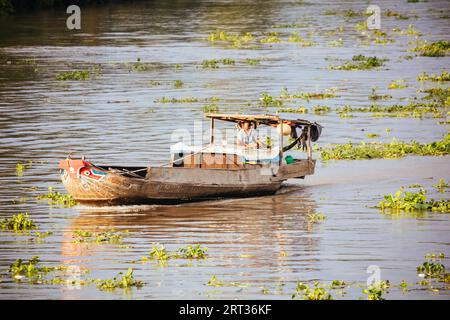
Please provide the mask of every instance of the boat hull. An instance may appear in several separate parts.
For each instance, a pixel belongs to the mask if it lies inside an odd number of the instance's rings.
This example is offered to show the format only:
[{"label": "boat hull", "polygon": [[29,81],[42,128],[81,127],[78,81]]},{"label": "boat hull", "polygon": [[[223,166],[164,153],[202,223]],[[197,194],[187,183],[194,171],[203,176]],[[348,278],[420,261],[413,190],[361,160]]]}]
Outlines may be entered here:
[{"label": "boat hull", "polygon": [[302,160],[292,164],[274,168],[264,168],[256,166],[233,170],[212,168],[157,167],[140,168],[95,166],[85,160],[77,160],[67,159],[60,162],[60,172],[62,181],[69,194],[80,204],[93,205],[117,205],[163,203],[175,203],[233,197],[244,197],[273,194],[280,188],[283,181],[290,178],[302,178],[306,175],[314,173],[315,160]]}]

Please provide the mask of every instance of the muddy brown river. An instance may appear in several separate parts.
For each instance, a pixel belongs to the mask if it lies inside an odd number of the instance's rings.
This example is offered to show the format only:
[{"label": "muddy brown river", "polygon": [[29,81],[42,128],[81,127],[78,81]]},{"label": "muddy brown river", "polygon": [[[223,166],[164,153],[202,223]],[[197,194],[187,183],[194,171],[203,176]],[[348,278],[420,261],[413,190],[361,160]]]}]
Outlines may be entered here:
[{"label": "muddy brown river", "polygon": [[[277,107],[260,107],[262,92],[277,96],[286,88],[291,92],[334,92],[336,96],[329,99],[294,100],[286,102],[286,107],[327,105],[333,111],[326,114],[282,114],[319,122],[325,127],[317,146],[339,143],[368,141],[367,133],[378,134],[376,141],[388,142],[394,139],[428,142],[440,140],[449,131],[448,114],[442,120],[431,117],[374,117],[369,113],[359,113],[351,118],[340,117],[333,109],[344,106],[366,107],[372,104],[368,97],[376,85],[378,94],[390,94],[392,99],[376,101],[380,105],[400,104],[424,96],[418,90],[438,85],[434,83],[416,81],[419,73],[438,74],[450,65],[450,57],[422,57],[409,50],[418,36],[394,32],[393,28],[406,29],[410,24],[422,34],[418,39],[431,41],[448,40],[450,7],[446,1],[411,2],[377,1],[382,12],[391,9],[407,15],[407,20],[381,14],[381,27],[395,41],[384,44],[365,42],[355,27],[366,16],[345,16],[344,10],[365,11],[368,4],[358,1],[309,2],[265,1],[182,1],[175,4],[143,3],[82,7],[80,31],[67,30],[65,8],[0,17],[0,219],[27,212],[42,232],[49,231],[53,234],[40,241],[32,241],[33,235],[0,231],[0,299],[291,299],[298,281],[311,285],[316,281],[328,285],[334,280],[343,280],[348,284],[345,290],[330,290],[335,299],[366,299],[363,289],[372,270],[377,269],[381,280],[390,280],[391,288],[383,295],[387,299],[450,299],[448,284],[435,282],[424,285],[415,268],[424,262],[426,254],[443,252],[446,257],[440,262],[449,266],[450,223],[449,214],[432,213],[384,215],[375,207],[385,194],[392,194],[401,186],[419,184],[428,190],[431,198],[450,199],[450,192],[439,193],[432,186],[441,179],[450,180],[450,156],[428,157],[410,156],[405,158],[321,162],[319,153],[313,154],[318,160],[315,176],[287,181],[276,195],[241,199],[232,199],[163,206],[71,207],[51,206],[35,197],[47,193],[50,186],[60,192],[65,192],[59,177],[58,162],[69,154],[84,155],[95,163],[117,165],[161,165],[167,162],[175,128],[190,131],[203,120],[206,142],[208,123],[204,118],[205,105],[213,104],[223,113],[277,113]],[[99,290],[94,283],[84,285],[39,283],[33,284],[11,278],[7,269],[17,258],[28,259],[35,256],[48,266],[65,265],[75,271],[75,279],[108,279],[133,267],[135,278],[144,282],[143,288]],[[238,48],[207,41],[208,35],[216,30],[262,34],[275,31],[285,40],[295,31],[313,42],[310,47],[288,42],[260,43],[255,47]],[[164,244],[170,253],[191,243],[208,247],[206,259],[173,259],[164,264],[153,261],[142,262],[141,258],[148,255],[154,243]],[[122,244],[74,243],[73,232],[77,230],[102,231],[113,229],[126,232]],[[346,71],[327,68],[358,54],[388,59],[383,67],[374,70]],[[84,69],[100,70],[84,81],[60,81],[55,78],[59,72]],[[218,68],[202,68],[205,59],[234,59],[234,65],[220,64]],[[181,99],[194,96],[198,101],[186,103],[160,103],[162,97]],[[405,89],[388,90],[389,82],[402,78],[409,84]],[[321,223],[309,223],[307,214],[322,213],[327,218]],[[225,284],[214,287],[206,284],[214,276]],[[29,163],[21,176],[16,173],[16,164]],[[403,280],[409,284],[407,290],[398,287]],[[251,65],[245,59],[258,59],[259,64]],[[138,60],[146,66],[142,69],[136,68]]]}]

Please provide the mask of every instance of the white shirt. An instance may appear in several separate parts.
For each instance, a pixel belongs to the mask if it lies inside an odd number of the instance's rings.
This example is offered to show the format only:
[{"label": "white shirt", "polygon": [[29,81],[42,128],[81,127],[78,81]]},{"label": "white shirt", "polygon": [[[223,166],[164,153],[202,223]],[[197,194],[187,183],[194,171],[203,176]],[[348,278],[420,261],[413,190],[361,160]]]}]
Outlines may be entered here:
[{"label": "white shirt", "polygon": [[244,144],[258,143],[257,142],[257,137],[256,132],[253,128],[249,129],[247,133],[242,129],[239,130],[237,134],[237,139]]}]

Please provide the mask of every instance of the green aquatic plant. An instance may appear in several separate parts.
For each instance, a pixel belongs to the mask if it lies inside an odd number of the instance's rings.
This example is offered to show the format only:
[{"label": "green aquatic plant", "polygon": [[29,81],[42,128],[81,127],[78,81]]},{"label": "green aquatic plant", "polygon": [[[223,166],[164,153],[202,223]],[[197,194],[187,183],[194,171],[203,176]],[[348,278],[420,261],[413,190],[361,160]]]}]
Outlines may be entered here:
[{"label": "green aquatic plant", "polygon": [[50,205],[58,205],[64,207],[71,207],[76,205],[77,203],[70,194],[62,194],[58,192],[53,191],[53,187],[49,187],[48,190],[49,192],[46,194],[37,196],[37,200],[47,200]]},{"label": "green aquatic plant", "polygon": [[5,218],[2,220],[0,220],[0,230],[14,231],[15,232],[26,231],[36,229],[37,227],[34,222],[30,219],[29,220],[29,215],[26,213],[19,213],[21,214],[14,215],[10,218]]},{"label": "green aquatic plant", "polygon": [[185,83],[181,80],[175,80],[174,83],[174,87],[177,89],[181,88],[184,84]]},{"label": "green aquatic plant", "polygon": [[292,299],[295,299],[296,297],[300,297],[304,300],[333,300],[333,298],[331,294],[326,291],[324,287],[317,282],[314,283],[314,287],[312,288],[309,286],[298,281],[295,289],[295,293],[292,295]]},{"label": "green aquatic plant", "polygon": [[[150,258],[155,260],[162,261],[167,261],[170,257],[164,245],[160,244],[154,244],[149,254]],[[143,258],[144,262],[147,258],[148,261],[148,258],[144,257]]]},{"label": "green aquatic plant", "polygon": [[363,293],[367,295],[367,300],[384,300],[383,295],[389,288],[390,286],[389,280],[385,280],[387,281],[382,281],[374,283],[369,286],[365,289],[364,288]]},{"label": "green aquatic plant", "polygon": [[416,268],[417,272],[417,273],[422,274],[427,278],[440,278],[445,275],[445,266],[442,264],[438,262],[433,263],[435,262],[426,261],[421,265]]},{"label": "green aquatic plant", "polygon": [[91,72],[88,70],[79,70],[77,71],[67,71],[61,72],[56,75],[56,79],[61,81],[74,80],[78,81],[85,80],[89,80],[91,76]]},{"label": "green aquatic plant", "polygon": [[424,81],[443,82],[450,81],[450,73],[445,70],[443,70],[441,74],[434,74],[428,75],[428,74],[424,72],[417,76],[417,80],[420,81]]},{"label": "green aquatic plant", "polygon": [[387,94],[383,95],[380,95],[376,93],[376,87],[372,87],[372,92],[370,96],[369,94],[369,99],[374,101],[379,100],[384,100],[391,99],[392,97],[392,96]]},{"label": "green aquatic plant", "polygon": [[424,42],[415,47],[413,50],[415,52],[422,56],[433,57],[442,57],[448,55],[450,51],[450,41],[446,41],[442,40],[441,41],[431,42],[433,43]]},{"label": "green aquatic plant", "polygon": [[206,254],[207,249],[206,247],[202,247],[198,244],[194,246],[189,245],[186,247],[179,248],[176,254],[175,253],[175,257],[179,258],[192,259],[205,259],[207,256],[207,252]]},{"label": "green aquatic plant", "polygon": [[35,234],[36,238],[33,238],[32,240],[38,243],[45,241],[43,240],[49,236],[53,235],[53,232],[49,231],[45,232],[40,232],[36,231]]},{"label": "green aquatic plant", "polygon": [[123,244],[123,233],[118,233],[113,229],[109,231],[99,232],[93,232],[82,230],[75,230],[73,233],[74,243],[93,243],[100,244],[104,243],[115,244]]},{"label": "green aquatic plant", "polygon": [[213,104],[204,105],[202,108],[203,112],[206,113],[215,113],[219,112],[219,109],[217,104],[213,103]]},{"label": "green aquatic plant", "polygon": [[330,286],[330,289],[341,289],[346,287],[344,286],[348,285],[344,282],[346,281],[337,280],[333,280]]},{"label": "green aquatic plant", "polygon": [[262,60],[258,59],[247,58],[245,61],[245,63],[252,66],[259,65],[261,61]]},{"label": "green aquatic plant", "polygon": [[308,222],[313,223],[319,223],[324,221],[326,217],[324,214],[320,213],[316,213],[310,214],[308,213],[307,219],[308,217]]},{"label": "green aquatic plant", "polygon": [[247,46],[251,42],[255,39],[254,35],[248,32],[243,34],[231,33],[224,31],[216,30],[218,31],[213,32],[209,34],[207,40],[211,43],[225,43],[229,45],[234,48],[239,48]]},{"label": "green aquatic plant", "polygon": [[212,69],[216,69],[219,68],[219,64],[228,65],[235,65],[235,61],[234,59],[226,58],[224,59],[215,59],[203,60],[201,64],[202,68],[206,69],[208,68]]},{"label": "green aquatic plant", "polygon": [[332,66],[330,66],[330,69],[335,70],[351,70],[349,71],[358,70],[368,70],[376,68],[383,66],[385,61],[387,61],[387,59],[382,58],[378,58],[375,56],[371,57],[367,57],[363,55],[354,55],[351,60],[347,61],[342,65]]},{"label": "green aquatic plant", "polygon": [[23,174],[25,170],[30,168],[32,164],[32,161],[30,160],[25,164],[20,162],[16,164],[16,175],[19,177],[23,176]]},{"label": "green aquatic plant", "polygon": [[289,37],[288,40],[288,42],[292,42],[300,44],[305,47],[308,47],[313,45],[313,42],[309,40],[307,40],[301,37],[298,31],[294,31]]},{"label": "green aquatic plant", "polygon": [[11,277],[16,281],[20,281],[25,278],[32,282],[42,282],[47,274],[54,271],[59,271],[67,269],[65,266],[60,266],[54,267],[38,265],[40,261],[38,256],[33,256],[27,263],[21,259],[17,259],[14,263],[11,264],[8,271]]},{"label": "green aquatic plant", "polygon": [[158,67],[158,65],[150,63],[141,62],[141,60],[139,57],[136,62],[131,66],[131,71],[136,72],[144,72],[149,71]]},{"label": "green aquatic plant", "polygon": [[278,36],[278,32],[269,32],[266,36],[262,37],[259,41],[261,42],[259,43],[277,43],[281,42],[281,40]]},{"label": "green aquatic plant", "polygon": [[420,90],[420,92],[423,92],[428,94],[423,98],[426,100],[431,100],[437,102],[440,106],[449,107],[450,107],[450,87],[444,88],[439,87],[435,88],[432,88]]},{"label": "green aquatic plant", "polygon": [[103,280],[96,280],[98,289],[108,291],[113,290],[117,288],[128,289],[134,287],[140,288],[145,284],[141,281],[135,280],[133,274],[134,271],[133,268],[129,268],[126,274],[124,275],[120,272],[117,277],[111,279]]},{"label": "green aquatic plant", "polygon": [[178,98],[173,98],[163,97],[153,101],[156,103],[195,103],[200,101],[199,99],[194,97]]},{"label": "green aquatic plant", "polygon": [[219,280],[218,280],[216,276],[212,276],[210,280],[207,283],[208,286],[217,287],[229,286],[234,287],[246,287],[247,285],[236,282],[223,282]]},{"label": "green aquatic plant", "polygon": [[441,260],[445,258],[445,254],[441,252],[439,253],[434,253],[426,254],[425,257],[427,260]]},{"label": "green aquatic plant", "polygon": [[142,257],[142,261],[155,260],[164,263],[171,259],[203,259],[207,258],[207,248],[203,247],[199,244],[195,245],[196,246],[190,245],[186,247],[182,247],[178,249],[175,253],[169,253],[163,244],[154,244],[149,254],[149,257]]},{"label": "green aquatic plant", "polygon": [[408,20],[409,18],[409,17],[397,11],[389,9],[388,9],[383,13],[388,17],[393,17],[400,20]]},{"label": "green aquatic plant", "polygon": [[163,84],[159,81],[154,80],[150,80],[148,84],[150,87],[153,87],[162,85]]},{"label": "green aquatic plant", "polygon": [[336,110],[337,113],[348,113],[352,112],[361,113],[372,113],[374,117],[411,117],[420,118],[426,115],[431,115],[434,117],[443,117],[443,110],[438,102],[433,101],[431,102],[411,102],[406,105],[398,105],[400,104],[381,106],[382,105],[373,104],[369,107],[350,107],[352,106],[337,107]]},{"label": "green aquatic plant", "polygon": [[324,115],[330,112],[331,110],[331,108],[327,106],[325,106],[317,105],[312,108],[312,112],[317,115]]},{"label": "green aquatic plant", "polygon": [[389,83],[388,88],[389,89],[401,89],[409,87],[404,79],[400,79],[398,80],[394,80]]},{"label": "green aquatic plant", "polygon": [[334,98],[338,96],[333,92],[337,89],[333,89],[326,91],[328,92],[314,92],[290,93],[287,88],[283,88],[281,92],[280,97],[282,99],[302,99],[306,100],[321,99],[325,99]]},{"label": "green aquatic plant", "polygon": [[439,189],[437,190],[441,193],[444,193],[446,188],[447,189],[450,188],[450,184],[445,182],[446,181],[442,178],[441,177],[438,184],[431,186],[434,188]]},{"label": "green aquatic plant", "polygon": [[295,108],[281,108],[276,111],[279,113],[295,113],[306,114],[308,113],[308,109],[305,107],[300,107],[302,106]]},{"label": "green aquatic plant", "polygon": [[408,212],[421,211],[434,211],[444,213],[450,213],[450,200],[442,199],[444,200],[437,200],[431,199],[427,201],[426,190],[422,188],[418,192],[414,192],[404,191],[402,187],[393,195],[389,194],[384,196],[385,201],[380,201],[378,208],[384,212],[387,210],[394,211],[404,211]]},{"label": "green aquatic plant", "polygon": [[215,277],[217,276],[212,276],[210,280],[207,283],[208,286],[216,287],[220,287],[226,285]]},{"label": "green aquatic plant", "polygon": [[264,107],[271,107],[269,106],[278,107],[282,107],[283,105],[283,100],[280,99],[270,95],[267,93],[262,93],[260,99],[260,105]]},{"label": "green aquatic plant", "polygon": [[450,154],[450,134],[447,134],[442,140],[430,143],[421,144],[421,143],[413,141],[409,143],[399,141],[395,139],[390,143],[372,142],[362,142],[359,144],[353,144],[350,142],[346,144],[335,144],[326,146],[319,149],[322,160],[356,160],[365,159],[388,158],[400,158],[408,155],[431,156],[440,156]]}]

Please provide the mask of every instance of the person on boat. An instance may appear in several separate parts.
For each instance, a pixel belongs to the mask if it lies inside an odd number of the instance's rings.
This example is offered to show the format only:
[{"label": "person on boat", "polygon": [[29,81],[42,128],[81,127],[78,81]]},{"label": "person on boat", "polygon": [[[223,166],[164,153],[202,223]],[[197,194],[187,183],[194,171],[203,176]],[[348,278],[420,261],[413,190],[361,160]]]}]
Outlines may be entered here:
[{"label": "person on boat", "polygon": [[256,131],[255,129],[251,128],[251,125],[249,121],[244,121],[240,126],[240,127],[237,133],[237,145],[239,146],[243,146],[246,148],[256,148],[258,145],[258,140],[257,136]]}]

